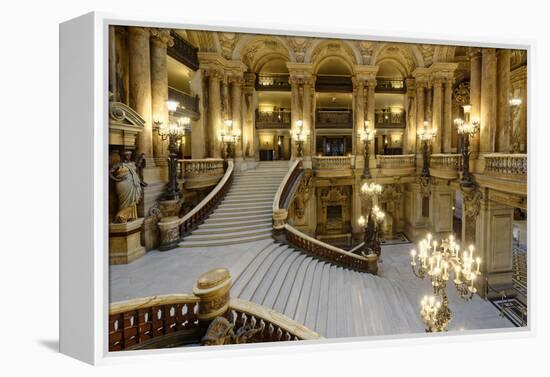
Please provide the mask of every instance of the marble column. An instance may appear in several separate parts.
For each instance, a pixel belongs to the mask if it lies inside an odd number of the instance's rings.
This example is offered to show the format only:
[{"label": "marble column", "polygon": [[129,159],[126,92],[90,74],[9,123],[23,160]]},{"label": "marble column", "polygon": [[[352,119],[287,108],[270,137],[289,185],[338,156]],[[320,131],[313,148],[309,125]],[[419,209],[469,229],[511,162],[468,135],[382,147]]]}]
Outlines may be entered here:
[{"label": "marble column", "polygon": [[497,106],[497,123],[496,152],[509,153],[511,144],[510,139],[511,134],[510,129],[510,107],[509,103],[510,95],[510,50],[506,49],[499,49],[497,52]]},{"label": "marble column", "polygon": [[245,113],[243,117],[243,138],[242,143],[244,151],[243,155],[247,158],[254,158],[256,153],[255,142],[256,137],[255,134],[255,105],[254,101],[255,93],[255,83],[256,75],[253,73],[244,73],[244,87]]},{"label": "marble column", "polygon": [[480,124],[480,153],[490,153],[495,151],[496,118],[497,102],[497,96],[496,75],[497,71],[496,56],[496,50],[493,48],[484,48],[482,51],[481,88]]},{"label": "marble column", "polygon": [[236,142],[235,147],[235,157],[242,160],[243,156],[242,139],[243,134],[242,123],[242,91],[243,81],[242,77],[234,76],[230,79],[231,89],[231,111],[233,123],[233,130],[242,137]]},{"label": "marble column", "polygon": [[[416,85],[416,119],[417,131],[424,129],[424,121],[426,120],[425,115],[425,93],[426,83],[422,81],[417,80]],[[416,143],[416,154],[421,153],[421,143]]]},{"label": "marble column", "polygon": [[353,126],[353,135],[352,137],[355,142],[354,142],[352,154],[356,155],[356,159],[362,160],[364,156],[364,145],[360,138],[360,134],[364,127],[365,115],[365,104],[364,81],[355,77],[353,80],[353,84],[355,116],[355,122]]},{"label": "marble column", "polygon": [[219,70],[213,69],[208,72],[208,128],[207,132],[208,140],[208,152],[210,157],[217,158],[221,158],[221,141],[219,140],[219,136],[221,129],[222,117],[221,110],[221,104],[220,81],[224,75]]},{"label": "marble column", "polygon": [[[150,47],[151,59],[151,80],[152,102],[152,112],[154,121],[159,121],[166,125],[169,123],[169,115],[167,107],[168,95],[168,82],[167,59],[167,47],[173,45],[173,39],[170,35],[170,29],[151,29],[151,43]],[[156,131],[153,134],[153,154],[155,158],[166,158],[168,154],[168,142],[161,139]]]},{"label": "marble column", "polygon": [[[296,122],[302,118],[302,111],[299,98],[299,80],[295,77],[291,76],[289,79],[291,88],[291,133],[296,132]],[[294,159],[298,157],[297,147],[296,142],[291,134],[292,141],[291,152],[291,159]],[[305,151],[303,151],[304,155],[305,157]]]},{"label": "marble column", "polygon": [[311,159],[311,157],[315,152],[313,148],[315,137],[315,128],[313,122],[313,115],[312,111],[313,107],[313,101],[314,85],[315,79],[312,75],[308,75],[304,78],[303,91],[302,93],[303,97],[302,101],[303,105],[303,111],[304,131],[308,133],[309,137],[304,144],[304,155],[305,159]]},{"label": "marble column", "polygon": [[137,153],[144,153],[148,159],[153,157],[153,144],[152,137],[153,133],[152,124],[151,74],[150,57],[150,32],[148,28],[138,27],[128,27],[129,65],[129,84],[130,106],[143,118],[145,122],[143,131],[139,134],[137,142]]},{"label": "marble column", "polygon": [[443,153],[451,153],[452,145],[453,124],[452,117],[452,101],[453,83],[452,79],[448,79],[444,81],[443,116],[442,126],[443,130]]},{"label": "marble column", "polygon": [[442,83],[441,79],[437,78],[432,81],[433,85],[433,101],[432,110],[433,108],[432,123],[431,121],[432,128],[436,130],[436,134],[433,143],[433,153],[441,153],[442,142],[443,136],[444,131],[442,125]]},{"label": "marble column", "polygon": [[415,104],[415,95],[416,91],[414,79],[406,79],[407,95],[407,100],[406,107],[407,111],[406,116],[407,116],[406,131],[406,137],[403,143],[404,148],[403,150],[403,154],[415,154],[416,150],[417,128]]},{"label": "marble column", "polygon": [[[470,48],[469,54],[470,58],[470,93],[471,115],[471,119],[479,121],[480,117],[481,97],[481,50],[478,48]],[[470,143],[472,154],[472,158],[477,158],[480,146],[480,133],[478,132],[471,138]]]},{"label": "marble column", "polygon": [[[366,119],[370,121],[369,127],[372,134],[375,129],[375,89],[377,84],[376,79],[372,78],[367,80],[367,106]],[[369,145],[369,157],[372,162],[375,157],[375,151],[374,140]]]}]

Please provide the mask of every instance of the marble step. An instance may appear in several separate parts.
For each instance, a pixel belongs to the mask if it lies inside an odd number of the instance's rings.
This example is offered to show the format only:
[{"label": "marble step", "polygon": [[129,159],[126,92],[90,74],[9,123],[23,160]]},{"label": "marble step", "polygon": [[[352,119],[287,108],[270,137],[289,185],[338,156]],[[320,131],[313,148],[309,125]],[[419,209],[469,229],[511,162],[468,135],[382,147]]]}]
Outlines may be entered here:
[{"label": "marble step", "polygon": [[327,337],[337,337],[338,316],[341,311],[337,304],[337,298],[340,293],[338,289],[337,281],[338,275],[338,267],[334,265],[330,266],[328,295],[331,301],[328,306],[327,318],[326,331],[325,333]]},{"label": "marble step", "polygon": [[260,204],[245,206],[241,206],[221,207],[221,206],[216,209],[215,214],[238,213],[245,213],[261,211],[268,210],[272,210],[272,203],[263,203],[265,204]]},{"label": "marble step", "polygon": [[318,277],[320,264],[315,262],[308,270],[304,279],[303,285],[301,289],[300,297],[296,308],[296,312],[292,318],[301,323],[305,325],[306,319],[306,313],[307,315],[310,300],[311,300],[314,282],[317,275]]},{"label": "marble step", "polygon": [[237,238],[233,238],[215,241],[210,240],[204,241],[185,241],[185,240],[177,245],[181,248],[213,247],[246,243],[267,239],[272,237],[272,233],[270,229],[270,231],[259,235],[248,237]]},{"label": "marble step", "polygon": [[279,274],[284,275],[284,271],[288,270],[290,264],[289,259],[293,260],[298,255],[285,247],[283,251],[272,264],[260,284],[251,297],[251,301],[263,305],[267,296],[274,300],[280,287],[280,284],[275,282]]},{"label": "marble step", "polygon": [[297,281],[299,275],[304,273],[305,269],[312,260],[312,258],[306,255],[301,253],[296,253],[300,255],[298,257],[289,270],[278,295],[273,305],[274,310],[280,313],[284,313],[288,303],[290,302],[291,295],[293,291],[299,289]]},{"label": "marble step", "polygon": [[315,268],[317,261],[311,257],[307,257],[304,261],[300,267],[298,271],[287,301],[284,308],[283,313],[287,316],[294,319],[296,315],[304,287],[306,279],[312,279],[312,272],[309,271]]},{"label": "marble step", "polygon": [[321,281],[319,288],[320,292],[319,294],[318,311],[317,318],[315,326],[315,331],[326,336],[329,309],[329,306],[335,306],[331,301],[335,296],[329,297],[330,279],[331,264],[325,263],[322,276]]},{"label": "marble step", "polygon": [[277,189],[276,187],[243,187],[244,188],[237,187],[233,187],[228,191],[228,195],[237,194],[244,194],[249,195],[247,194],[266,193],[272,193],[273,195],[276,193]]},{"label": "marble step", "polygon": [[194,233],[186,237],[185,240],[190,241],[213,241],[247,237],[256,236],[264,234],[267,232],[272,232],[272,227],[268,226],[264,226],[263,228],[257,229],[240,230],[231,232],[225,232],[223,233],[219,232],[212,234],[200,234]]},{"label": "marble step", "polygon": [[[269,293],[262,302],[262,305],[274,309],[276,303],[279,298],[284,299],[288,299],[288,294],[285,283],[288,281],[293,281],[298,267],[306,255],[291,250],[287,250],[290,254],[289,258],[285,262],[273,282]],[[280,314],[283,311],[279,311]]]},{"label": "marble step", "polygon": [[253,197],[248,196],[244,196],[240,198],[230,198],[226,197],[222,203],[223,204],[232,204],[236,205],[243,204],[260,202],[267,201],[273,203],[273,201],[274,195],[268,194],[269,195]]},{"label": "marble step", "polygon": [[210,234],[225,233],[229,233],[241,230],[248,230],[264,228],[272,228],[272,221],[270,218],[269,220],[259,221],[255,220],[255,221],[233,223],[221,224],[208,224],[206,223],[202,225],[196,230],[191,234]]},{"label": "marble step", "polygon": [[234,278],[233,284],[231,290],[231,295],[235,297],[239,297],[242,291],[254,274],[258,268],[270,254],[274,250],[281,246],[273,242],[258,253],[248,264],[242,271],[240,275]]},{"label": "marble step", "polygon": [[283,245],[279,245],[276,249],[271,252],[264,261],[264,262],[257,267],[254,273],[247,283],[243,288],[238,297],[244,300],[250,301],[255,292],[261,283],[264,279],[270,268],[273,263],[281,253],[283,253],[286,248],[287,247]]},{"label": "marble step", "polygon": [[265,199],[263,200],[253,200],[237,202],[235,203],[223,201],[217,208],[218,209],[235,208],[247,208],[253,206],[265,206],[263,205],[272,206],[273,204],[273,199],[269,200],[270,199]]},{"label": "marble step", "polygon": [[272,219],[272,212],[265,214],[247,214],[240,216],[218,217],[217,218],[209,217],[206,221],[205,219],[205,224],[216,224],[239,223],[243,221],[247,221],[262,220]]},{"label": "marble step", "polygon": [[272,208],[267,208],[263,209],[256,209],[252,211],[242,212],[237,210],[229,212],[222,212],[214,211],[210,218],[211,219],[238,219],[247,218],[251,216],[258,215],[272,215]]}]

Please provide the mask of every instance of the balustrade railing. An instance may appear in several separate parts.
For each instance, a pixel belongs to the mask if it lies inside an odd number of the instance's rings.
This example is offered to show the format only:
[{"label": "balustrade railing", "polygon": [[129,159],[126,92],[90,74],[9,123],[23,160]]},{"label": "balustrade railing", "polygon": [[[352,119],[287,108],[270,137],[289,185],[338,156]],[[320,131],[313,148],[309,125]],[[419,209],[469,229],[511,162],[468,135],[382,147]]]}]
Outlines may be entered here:
[{"label": "balustrade railing", "polygon": [[409,154],[407,155],[377,155],[379,169],[383,175],[403,176],[411,174],[416,170],[415,154]]},{"label": "balustrade railing", "polygon": [[316,128],[353,128],[353,114],[351,110],[318,110],[316,113]]},{"label": "balustrade railing", "polygon": [[194,70],[199,70],[198,48],[195,47],[188,42],[178,34],[172,30],[171,35],[174,41],[173,45],[168,47],[167,52],[169,56],[175,59],[181,63],[189,67]]},{"label": "balustrade railing", "polygon": [[177,162],[177,174],[179,179],[190,179],[201,176],[220,176],[224,174],[224,159],[213,159],[179,159]]},{"label": "balustrade railing", "polygon": [[255,124],[257,129],[291,129],[291,111],[262,111],[256,110],[256,120]]},{"label": "balustrade railing", "polygon": [[200,339],[198,327],[197,309],[199,298],[193,295],[177,294],[150,297],[137,299],[111,304],[109,312],[109,351],[115,351],[126,350],[140,347],[156,338],[178,332],[185,332],[184,342],[191,343],[197,343]]},{"label": "balustrade railing", "polygon": [[[155,296],[136,299],[111,304],[109,311],[109,325],[108,336],[109,352],[116,351],[153,348],[166,348],[190,345],[200,345],[206,330],[205,326],[199,323],[199,307],[202,301],[199,296],[187,294],[172,294]],[[322,339],[320,335],[284,315],[266,307],[250,302],[230,297],[227,312],[219,314],[232,323],[234,334],[246,326],[248,330],[258,329],[247,343],[260,342],[288,341]]]},{"label": "balustrade railing", "polygon": [[453,179],[458,178],[459,174],[462,164],[462,156],[459,154],[432,154],[429,158],[429,163],[431,175],[442,178],[447,179]]},{"label": "balustrade railing", "polygon": [[269,74],[259,73],[256,78],[256,90],[284,91],[290,90],[289,78],[289,74]]},{"label": "balustrade railing", "polygon": [[316,172],[318,177],[336,177],[351,176],[353,173],[352,158],[349,156],[313,156],[313,166]]},{"label": "balustrade railing", "polygon": [[199,96],[193,96],[187,93],[181,91],[172,87],[168,87],[168,98],[178,102],[180,107],[181,107],[185,110],[198,114],[200,113],[199,108]]},{"label": "balustrade railing", "polygon": [[376,91],[387,92],[387,91],[394,92],[401,92],[405,91],[406,87],[405,86],[405,81],[401,79],[385,78],[379,78],[378,76],[376,83]]},{"label": "balustrade railing", "polygon": [[511,154],[496,153],[484,155],[485,163],[485,174],[500,176],[506,176],[514,178],[525,178],[527,174],[527,154]]},{"label": "balustrade railing", "polygon": [[179,226],[180,230],[180,236],[184,236],[188,234],[200,224],[205,219],[224,197],[229,189],[233,178],[234,164],[232,160],[229,160],[225,173],[221,180],[217,184],[215,188],[196,206],[183,217],[180,220]]},{"label": "balustrade railing", "polygon": [[398,128],[405,127],[406,123],[406,115],[405,111],[400,111],[380,110],[376,110],[375,115],[376,127],[389,128]]},{"label": "balustrade railing", "polygon": [[368,262],[366,258],[352,253],[326,243],[309,236],[288,224],[284,224],[284,230],[286,239],[289,244],[304,251],[307,254],[334,264],[340,266],[361,272],[368,272]]}]

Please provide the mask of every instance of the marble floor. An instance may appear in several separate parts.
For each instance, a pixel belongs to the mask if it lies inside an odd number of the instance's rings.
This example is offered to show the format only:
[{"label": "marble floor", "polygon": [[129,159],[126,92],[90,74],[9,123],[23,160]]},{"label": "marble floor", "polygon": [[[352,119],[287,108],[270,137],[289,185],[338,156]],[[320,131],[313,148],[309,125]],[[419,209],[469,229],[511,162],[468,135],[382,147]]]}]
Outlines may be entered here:
[{"label": "marble floor", "polygon": [[[110,266],[110,301],[115,302],[140,297],[173,293],[191,293],[194,283],[202,273],[217,267],[227,267],[235,282],[262,250],[273,246],[272,238],[248,243],[215,247],[180,248],[165,252],[151,251],[137,261],[127,265]],[[419,310],[421,297],[431,292],[430,282],[426,280],[422,281],[413,275],[409,263],[409,254],[412,244],[382,246],[382,261],[379,268],[379,276],[392,282],[395,286],[399,286],[399,291],[405,293],[408,303],[403,303],[403,310],[409,313]],[[483,300],[476,295],[470,302],[463,301],[456,293],[454,287],[450,286],[448,290],[451,309],[455,315],[448,330],[484,329],[513,327],[512,323],[499,315],[499,311],[489,302]]]}]

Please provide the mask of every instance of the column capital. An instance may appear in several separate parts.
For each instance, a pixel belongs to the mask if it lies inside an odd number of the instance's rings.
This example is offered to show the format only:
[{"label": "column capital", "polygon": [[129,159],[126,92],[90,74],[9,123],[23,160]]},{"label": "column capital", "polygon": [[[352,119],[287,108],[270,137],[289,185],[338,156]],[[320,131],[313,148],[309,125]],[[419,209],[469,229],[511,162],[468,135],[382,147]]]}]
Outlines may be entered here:
[{"label": "column capital", "polygon": [[495,56],[496,54],[496,48],[484,48],[480,50],[482,51],[481,52],[483,57],[486,56]]},{"label": "column capital", "polygon": [[237,86],[243,86],[245,80],[244,79],[242,75],[239,75],[231,74],[227,76],[227,79],[228,83]]},{"label": "column capital", "polygon": [[481,56],[481,48],[475,47],[469,47],[468,50],[468,54],[470,58],[476,58]]},{"label": "column capital", "polygon": [[165,45],[168,47],[172,47],[174,44],[174,39],[171,35],[171,30],[169,29],[152,28],[150,29],[151,41],[159,43]]},{"label": "column capital", "polygon": [[127,29],[130,34],[140,34],[145,37],[149,37],[150,35],[150,28],[146,27],[133,26],[129,26],[128,29]]}]

